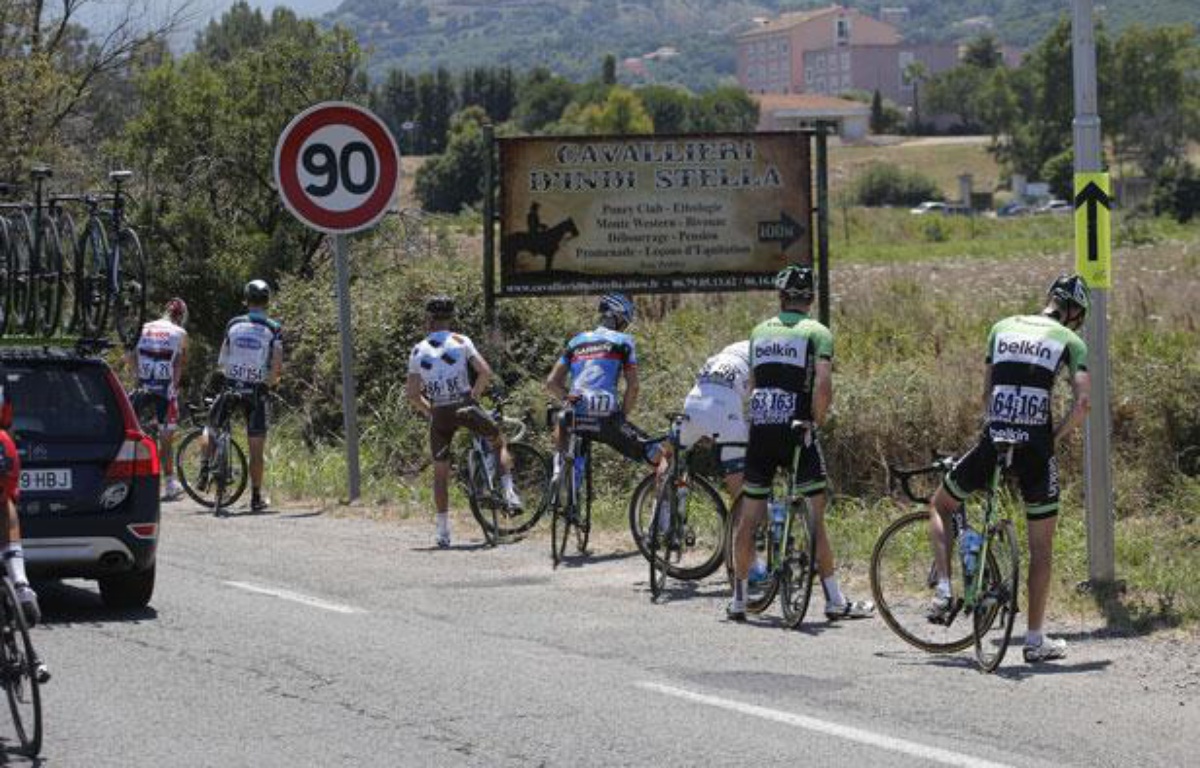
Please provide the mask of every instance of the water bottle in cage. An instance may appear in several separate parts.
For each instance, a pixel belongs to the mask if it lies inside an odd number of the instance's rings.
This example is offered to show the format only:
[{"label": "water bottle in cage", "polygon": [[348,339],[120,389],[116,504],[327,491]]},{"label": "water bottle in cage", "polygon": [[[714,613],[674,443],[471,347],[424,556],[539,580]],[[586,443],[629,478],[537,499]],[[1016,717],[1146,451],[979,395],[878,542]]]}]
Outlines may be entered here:
[{"label": "water bottle in cage", "polygon": [[772,542],[777,542],[782,539],[785,520],[787,512],[785,504],[781,501],[771,500],[768,505],[771,525],[771,538]]}]

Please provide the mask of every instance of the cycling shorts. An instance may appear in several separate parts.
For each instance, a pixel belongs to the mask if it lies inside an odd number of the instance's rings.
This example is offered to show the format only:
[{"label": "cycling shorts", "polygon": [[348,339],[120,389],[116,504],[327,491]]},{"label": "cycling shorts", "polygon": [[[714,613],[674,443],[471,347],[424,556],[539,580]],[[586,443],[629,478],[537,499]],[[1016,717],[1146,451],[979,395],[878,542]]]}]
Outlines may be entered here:
[{"label": "cycling shorts", "polygon": [[806,441],[804,433],[796,434],[789,425],[751,425],[749,432],[749,442],[746,459],[744,492],[748,498],[765,499],[770,496],[777,469],[791,470],[797,446],[800,452],[794,481],[796,492],[808,497],[824,493],[828,485],[826,465],[818,436],[810,432]]},{"label": "cycling shorts", "polygon": [[139,417],[147,415],[153,420],[154,424],[162,434],[169,434],[175,431],[178,425],[178,400],[176,396],[143,391],[137,394],[136,398],[135,409]]},{"label": "cycling shorts", "polygon": [[[1026,518],[1032,520],[1052,518],[1058,514],[1060,493],[1057,460],[1052,448],[1042,443],[1026,443],[1015,446],[1010,476],[1015,477],[1023,501],[1026,507]],[[943,480],[943,486],[952,497],[961,502],[973,493],[988,488],[996,465],[997,452],[989,434],[985,432],[975,446],[959,460]]]},{"label": "cycling shorts", "polygon": [[664,438],[652,438],[645,432],[626,420],[620,411],[602,416],[587,416],[577,415],[575,419],[575,432],[592,440],[609,446],[628,459],[639,462],[656,463],[661,452],[661,444]]},{"label": "cycling shorts", "polygon": [[[717,449],[717,459],[723,473],[729,475],[743,472],[746,464],[746,448],[749,432],[744,416],[741,399],[731,391],[728,397],[714,396],[694,390],[685,398],[684,409],[687,418],[681,426],[680,438],[682,447],[688,448],[705,438],[711,439]],[[740,443],[741,445],[721,445],[724,443]]]},{"label": "cycling shorts", "polygon": [[243,413],[246,421],[248,437],[265,437],[268,430],[268,398],[261,387],[228,389],[217,397],[210,408],[208,420],[210,427],[218,427],[232,417],[235,411]]},{"label": "cycling shorts", "polygon": [[461,403],[445,406],[438,406],[431,409],[430,436],[430,447],[434,461],[449,461],[451,444],[456,431],[460,428],[464,428],[479,436],[491,439],[497,438],[500,434],[499,428],[490,415],[474,402],[467,401]]}]

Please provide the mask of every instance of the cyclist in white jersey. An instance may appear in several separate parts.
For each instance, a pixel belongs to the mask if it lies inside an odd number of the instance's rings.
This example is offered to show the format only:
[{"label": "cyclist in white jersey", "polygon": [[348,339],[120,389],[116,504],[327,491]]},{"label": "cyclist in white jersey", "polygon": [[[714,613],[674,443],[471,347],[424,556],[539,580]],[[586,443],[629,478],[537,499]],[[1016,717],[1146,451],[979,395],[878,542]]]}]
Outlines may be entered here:
[{"label": "cyclist in white jersey", "polygon": [[[228,385],[245,396],[236,400],[245,411],[250,459],[250,472],[252,492],[251,511],[263,511],[269,507],[269,502],[263,494],[264,457],[268,420],[266,389],[277,386],[282,376],[282,340],[280,324],[266,315],[271,294],[269,285],[264,280],[253,280],[246,285],[244,291],[247,313],[233,318],[227,325],[218,361],[218,366]],[[224,414],[210,413],[210,424],[219,422]],[[213,407],[228,402],[228,398],[219,398]]]},{"label": "cyclist in white jersey", "polygon": [[741,491],[748,433],[744,410],[749,390],[749,341],[742,341],[729,345],[708,359],[697,374],[695,384],[685,397],[684,412],[687,417],[681,428],[681,444],[685,449],[701,441],[709,441],[716,447],[717,459],[724,476],[726,488],[732,499]]},{"label": "cyclist in white jersey", "polygon": [[173,441],[178,422],[180,385],[187,357],[188,335],[185,329],[188,319],[188,307],[181,298],[173,298],[167,303],[162,317],[147,323],[143,326],[136,346],[126,354],[126,363],[135,371],[138,382],[137,401],[136,405],[139,415],[150,413],[157,429],[159,448],[165,479],[163,501],[174,501],[183,496],[183,488],[175,476],[175,463],[173,459]]}]

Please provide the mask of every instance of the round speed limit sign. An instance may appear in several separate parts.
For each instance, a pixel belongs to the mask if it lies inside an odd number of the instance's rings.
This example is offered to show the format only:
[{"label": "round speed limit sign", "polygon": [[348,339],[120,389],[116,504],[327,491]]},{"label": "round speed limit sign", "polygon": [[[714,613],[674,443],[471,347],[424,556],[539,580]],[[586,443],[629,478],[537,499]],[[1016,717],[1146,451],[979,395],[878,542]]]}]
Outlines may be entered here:
[{"label": "round speed limit sign", "polygon": [[274,170],[276,182],[285,206],[298,218],[312,228],[334,234],[355,232],[372,226],[385,214],[397,191],[399,176],[399,154],[394,139],[384,123],[370,111],[353,104],[341,102],[324,102],[311,107],[295,117],[282,132],[275,149]]}]

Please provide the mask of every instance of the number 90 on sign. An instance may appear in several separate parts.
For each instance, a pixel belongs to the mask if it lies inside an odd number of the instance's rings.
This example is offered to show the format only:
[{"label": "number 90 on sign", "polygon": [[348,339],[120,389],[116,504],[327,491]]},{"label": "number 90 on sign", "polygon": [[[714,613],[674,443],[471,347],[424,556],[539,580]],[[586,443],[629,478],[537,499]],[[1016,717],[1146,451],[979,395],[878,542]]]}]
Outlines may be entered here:
[{"label": "number 90 on sign", "polygon": [[300,181],[306,193],[319,200],[322,207],[334,211],[353,210],[362,204],[374,191],[379,179],[376,156],[364,135],[351,126],[337,125],[317,130],[304,145],[300,154]]}]

